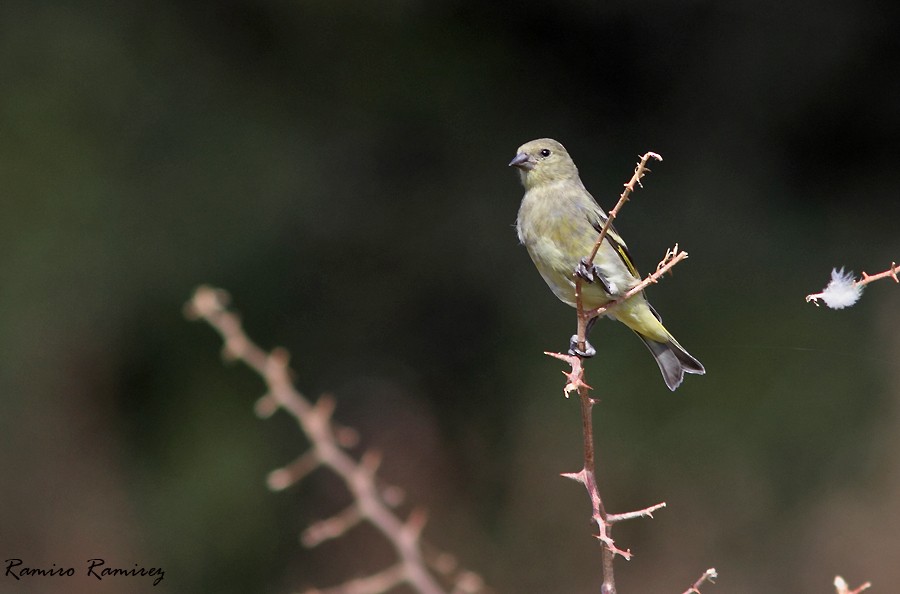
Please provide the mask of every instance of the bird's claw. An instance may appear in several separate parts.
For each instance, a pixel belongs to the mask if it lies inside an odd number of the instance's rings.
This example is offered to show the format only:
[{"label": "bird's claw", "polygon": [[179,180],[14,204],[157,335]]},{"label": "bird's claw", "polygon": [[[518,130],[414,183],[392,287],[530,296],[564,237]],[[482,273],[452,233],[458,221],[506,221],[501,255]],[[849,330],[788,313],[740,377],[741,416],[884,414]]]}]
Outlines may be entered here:
[{"label": "bird's claw", "polygon": [[587,258],[581,258],[574,271],[574,274],[589,283],[599,282],[603,287],[607,294],[611,294],[611,289],[609,285],[603,277],[599,268],[594,264],[588,265]]},{"label": "bird's claw", "polygon": [[577,334],[570,337],[570,344],[568,350],[569,354],[577,356],[583,359],[590,358],[596,355],[596,350],[586,339],[584,343],[585,347],[584,351],[578,348],[579,344],[578,336]]},{"label": "bird's claw", "polygon": [[574,271],[575,275],[590,283],[593,283],[598,272],[596,265],[592,264],[589,266],[586,258],[581,258]]}]

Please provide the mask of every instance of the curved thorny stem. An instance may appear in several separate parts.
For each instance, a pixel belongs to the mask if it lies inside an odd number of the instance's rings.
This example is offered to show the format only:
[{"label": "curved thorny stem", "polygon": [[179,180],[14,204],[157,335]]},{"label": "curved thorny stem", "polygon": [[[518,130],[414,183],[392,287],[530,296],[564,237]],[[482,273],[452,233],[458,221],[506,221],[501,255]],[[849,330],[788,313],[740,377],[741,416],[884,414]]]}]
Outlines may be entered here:
[{"label": "curved thorny stem", "polygon": [[[548,354],[566,362],[571,366],[571,371],[563,372],[567,379],[564,392],[567,397],[572,392],[577,392],[581,404],[584,458],[584,465],[580,471],[563,475],[583,484],[588,494],[592,509],[592,519],[598,529],[597,537],[601,542],[602,581],[601,594],[616,594],[614,560],[617,555],[629,560],[632,555],[631,551],[617,546],[611,535],[613,525],[620,521],[641,517],[652,517],[653,512],[666,506],[664,502],[636,511],[618,514],[609,514],[604,506],[598,485],[592,415],[592,409],[596,402],[590,395],[591,387],[585,382],[583,359],[575,355]],[[585,311],[582,299],[582,276],[574,274],[575,294],[578,328],[577,340],[579,349],[585,350],[587,326],[590,320],[607,312],[622,302],[638,294],[651,284],[656,282],[674,266],[688,257],[687,253],[679,250],[677,243],[673,249],[668,250],[654,272],[627,292],[602,307]],[[589,256],[583,263],[590,268],[615,218],[636,187],[641,186],[641,178],[648,172],[647,163],[652,159],[663,161],[657,153],[649,152],[641,157],[632,177],[625,187],[616,205],[610,212],[600,232]],[[693,588],[695,593],[699,585],[715,576],[714,570],[708,570],[695,584]]]},{"label": "curved thorny stem", "polygon": [[[832,280],[822,292],[807,295],[805,299],[807,303],[811,302],[819,307],[819,301],[823,300],[831,307],[839,309],[853,304],[859,297],[864,287],[875,281],[887,278],[891,278],[896,283],[900,283],[900,267],[893,261],[887,270],[872,275],[862,272],[860,279],[854,279],[851,273],[844,273],[842,268],[839,273],[836,269],[832,274]],[[832,295],[837,291],[848,291],[855,291],[855,297],[842,304],[836,305],[832,300]]]},{"label": "curved thorny stem", "polygon": [[[585,261],[585,265],[589,270],[599,250],[620,210],[629,199],[636,187],[643,187],[640,180],[650,171],[646,164],[652,159],[662,162],[662,158],[659,154],[652,152],[647,152],[640,159],[630,180],[626,183],[614,208],[608,213],[607,218],[596,240],[591,252]],[[575,283],[574,287],[578,320],[577,334],[578,338],[578,347],[583,351],[586,347],[585,343],[587,328],[587,322],[596,315],[586,315],[582,305],[581,294],[583,280],[578,274],[574,275]]]},{"label": "curved thorny stem", "polygon": [[204,320],[223,337],[225,357],[241,361],[261,376],[269,391],[256,403],[256,413],[266,418],[281,409],[294,418],[311,443],[311,448],[292,463],[269,474],[268,481],[271,490],[282,490],[296,483],[318,467],[328,468],[343,481],[354,500],[348,508],[307,528],[300,537],[304,545],[311,547],[341,536],[360,523],[367,522],[376,528],[394,549],[397,559],[394,565],[366,577],[352,579],[334,588],[310,590],[318,594],[382,594],[404,584],[420,594],[448,594],[431,570],[445,576],[454,584],[451,594],[467,594],[482,591],[484,582],[476,574],[458,568],[451,557],[426,548],[421,535],[427,519],[424,510],[414,510],[404,520],[392,508],[403,498],[398,488],[383,486],[376,476],[381,457],[372,452],[365,453],[358,461],[345,450],[356,441],[355,432],[339,426],[331,418],[336,401],[326,394],[313,403],[294,387],[287,351],[277,348],[268,353],[255,344],[244,331],[239,317],[227,307],[227,294],[221,290],[201,285],[185,308],[190,318]]},{"label": "curved thorny stem", "polygon": [[719,576],[714,568],[709,568],[682,594],[701,594],[700,588],[705,582],[714,583],[714,580]]}]

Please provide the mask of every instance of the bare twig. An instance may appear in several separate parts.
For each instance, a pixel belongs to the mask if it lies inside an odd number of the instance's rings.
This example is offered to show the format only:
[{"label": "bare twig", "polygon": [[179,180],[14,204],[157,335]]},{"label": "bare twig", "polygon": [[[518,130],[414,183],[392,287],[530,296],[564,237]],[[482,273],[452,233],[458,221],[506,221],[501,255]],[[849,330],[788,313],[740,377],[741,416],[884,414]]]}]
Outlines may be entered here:
[{"label": "bare twig", "polygon": [[836,576],[834,582],[837,594],[857,594],[871,587],[871,582],[866,582],[855,589],[850,589],[846,581],[840,576]]},{"label": "bare twig", "polygon": [[544,354],[564,361],[570,364],[571,368],[570,372],[562,371],[563,375],[567,377],[567,383],[564,387],[564,394],[567,399],[572,391],[579,392],[582,388],[586,390],[593,389],[583,381],[584,374],[583,365],[583,360],[578,356],[545,351]]},{"label": "bare twig", "polygon": [[658,154],[653,152],[647,152],[640,159],[636,167],[632,178],[624,185],[624,189],[619,198],[617,203],[609,213],[606,221],[603,226],[587,261],[588,267],[592,263],[614,220],[623,206],[637,186],[643,187],[640,181],[650,170],[647,165],[651,158],[659,162],[663,161],[662,157]]},{"label": "bare twig", "polygon": [[561,476],[578,481],[584,485],[590,499],[592,511],[591,516],[599,531],[597,538],[602,542],[601,555],[603,582],[600,594],[616,594],[614,571],[614,559],[616,554],[630,560],[633,555],[629,549],[621,549],[616,545],[611,533],[613,524],[620,521],[642,517],[652,517],[653,512],[666,506],[664,502],[636,511],[617,514],[608,514],[603,503],[597,482],[592,415],[592,408],[596,402],[589,394],[590,387],[584,382],[584,370],[581,359],[577,356],[546,352],[546,354],[567,362],[571,367],[571,371],[562,373],[567,376],[566,397],[570,391],[576,391],[580,397],[583,435],[584,465],[580,471],[572,473],[565,473]]},{"label": "bare twig", "polygon": [[896,283],[900,283],[900,278],[898,278],[898,273],[900,273],[900,266],[893,262],[888,270],[873,275],[869,275],[865,272],[861,272],[862,278],[856,283],[861,286],[865,286],[871,282],[885,278],[892,278]]},{"label": "bare twig", "polygon": [[686,590],[682,594],[701,594],[700,589],[699,589],[705,582],[714,583],[714,581],[718,576],[715,568],[709,568]]},{"label": "bare twig", "polygon": [[[854,304],[864,287],[875,281],[887,278],[893,279],[896,283],[900,283],[900,267],[893,261],[889,269],[873,275],[862,272],[860,279],[853,279],[851,273],[843,273],[843,269],[839,272],[835,270],[832,274],[832,280],[823,292],[810,294],[805,297],[806,302],[811,302],[818,306],[820,300],[824,300],[828,306],[839,309]],[[855,291],[855,297],[844,302],[839,293],[837,306],[832,301],[832,296],[837,291],[838,293],[850,291]]]},{"label": "bare twig", "polygon": [[648,276],[621,296],[600,307],[588,311],[586,314],[589,318],[602,315],[617,305],[628,299],[640,293],[650,285],[657,283],[662,276],[680,262],[688,258],[688,253],[679,249],[677,242],[674,247],[668,250],[661,261],[659,263],[655,272]]},{"label": "bare twig", "polygon": [[[339,536],[361,521],[367,521],[377,528],[394,548],[398,558],[397,564],[375,575],[349,581],[333,588],[310,591],[322,594],[380,594],[404,582],[421,594],[447,594],[444,589],[426,567],[420,535],[426,523],[425,512],[415,509],[404,522],[389,508],[402,498],[402,492],[394,488],[382,489],[375,477],[379,459],[374,453],[365,453],[359,462],[342,449],[355,441],[355,432],[336,426],[330,419],[336,403],[332,397],[324,396],[313,404],[294,387],[286,350],[276,349],[267,353],[247,337],[237,315],[227,309],[228,296],[224,291],[201,285],[185,308],[190,318],[204,320],[223,337],[225,358],[241,361],[260,375],[266,384],[268,393],[256,403],[256,412],[264,418],[281,408],[295,419],[312,444],[311,450],[288,465],[269,474],[268,483],[273,490],[283,489],[295,483],[319,466],[326,467],[341,478],[353,497],[353,504],[342,512],[314,524],[303,533],[302,540],[308,546],[314,546],[325,540]],[[474,583],[471,572],[458,571],[448,575],[455,583],[454,592],[475,592],[460,587]]]},{"label": "bare twig", "polygon": [[301,541],[304,546],[312,548],[327,540],[338,538],[343,535],[349,530],[359,524],[363,519],[362,513],[359,506],[355,503],[344,510],[328,518],[316,522],[307,527],[301,535]]},{"label": "bare twig", "polygon": [[657,511],[662,508],[666,507],[666,502],[662,502],[643,509],[630,512],[615,514],[608,514],[606,519],[608,523],[612,524],[621,521],[646,517],[649,518],[653,518],[653,512]]},{"label": "bare twig", "polygon": [[[596,401],[588,396],[591,388],[584,380],[583,360],[579,356],[548,352],[544,353],[566,362],[571,366],[570,371],[562,371],[568,380],[563,390],[567,398],[571,392],[577,392],[581,400],[584,443],[584,466],[578,473],[567,473],[562,476],[579,481],[585,486],[592,504],[592,518],[598,526],[599,531],[598,538],[603,544],[602,556],[604,579],[604,594],[615,594],[614,575],[612,561],[617,554],[627,559],[632,557],[630,550],[622,550],[616,546],[611,536],[612,524],[619,521],[641,517],[653,517],[651,513],[666,506],[664,502],[638,511],[616,514],[606,514],[596,481],[594,443],[591,410]],[[688,257],[687,253],[679,249],[677,244],[668,251],[658,265],[656,271],[619,298],[602,307],[585,312],[581,306],[580,294],[577,298],[579,318],[601,315],[616,305],[636,295],[649,285],[655,283],[674,266]]]},{"label": "bare twig", "polygon": [[306,590],[303,594],[380,594],[391,590],[405,582],[403,564],[397,564],[380,572],[361,578],[352,579],[339,586],[331,588]]},{"label": "bare twig", "polygon": [[[613,209],[608,213],[607,218],[597,238],[590,254],[586,261],[586,265],[589,269],[620,210],[629,199],[631,194],[637,186],[643,187],[640,180],[650,171],[646,164],[652,159],[659,161],[663,160],[659,154],[652,152],[647,152],[640,159],[630,180],[624,185],[624,189]],[[578,320],[577,333],[580,349],[585,348],[587,322],[592,316],[586,316],[583,308],[581,299],[583,279],[579,275],[575,275],[575,285],[574,289]]]},{"label": "bare twig", "polygon": [[[590,397],[591,387],[585,382],[583,362],[580,357],[547,352],[546,354],[567,362],[572,370],[563,372],[567,379],[564,391],[566,398],[572,392],[578,392],[581,404],[583,437],[584,465],[580,471],[562,475],[584,484],[591,502],[592,519],[598,528],[597,538],[602,542],[601,555],[603,581],[600,594],[616,594],[614,571],[614,559],[618,555],[630,560],[632,554],[629,549],[623,550],[616,545],[611,534],[613,524],[619,521],[642,517],[652,517],[653,512],[664,507],[666,503],[660,503],[638,511],[616,514],[608,514],[604,506],[597,483],[592,415],[592,409],[596,401]],[[603,314],[624,301],[638,294],[677,264],[687,258],[687,253],[679,250],[677,243],[674,248],[667,251],[655,272],[618,298],[601,307],[588,311],[584,309],[582,298],[583,279],[574,273],[575,297],[578,326],[577,340],[580,348],[585,349],[587,324],[593,318]],[[636,187],[641,185],[640,179],[649,171],[646,164],[652,159],[663,160],[657,153],[649,152],[642,156],[616,205],[610,212],[585,263],[590,268],[615,218]]]}]

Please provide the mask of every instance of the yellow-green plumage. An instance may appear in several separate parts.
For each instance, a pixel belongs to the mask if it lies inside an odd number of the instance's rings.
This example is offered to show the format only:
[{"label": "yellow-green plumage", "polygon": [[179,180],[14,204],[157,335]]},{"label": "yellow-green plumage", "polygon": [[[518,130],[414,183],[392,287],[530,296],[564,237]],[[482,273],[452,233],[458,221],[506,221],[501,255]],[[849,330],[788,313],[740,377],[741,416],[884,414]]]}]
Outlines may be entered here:
[{"label": "yellow-green plumage", "polygon": [[[522,145],[511,163],[519,169],[522,182],[526,189],[517,218],[518,235],[545,281],[559,299],[574,307],[575,270],[581,259],[589,256],[607,216],[581,182],[576,166],[563,146],[553,139],[538,139]],[[679,386],[685,372],[700,374],[705,372],[703,366],[683,349],[665,328],[642,293],[617,305],[607,315],[622,322],[641,337],[656,359],[668,387],[673,390]],[[604,305],[640,283],[640,277],[629,254],[625,243],[612,226],[594,260],[594,273],[600,277],[600,282],[582,282],[582,297],[584,308],[591,309]]]}]

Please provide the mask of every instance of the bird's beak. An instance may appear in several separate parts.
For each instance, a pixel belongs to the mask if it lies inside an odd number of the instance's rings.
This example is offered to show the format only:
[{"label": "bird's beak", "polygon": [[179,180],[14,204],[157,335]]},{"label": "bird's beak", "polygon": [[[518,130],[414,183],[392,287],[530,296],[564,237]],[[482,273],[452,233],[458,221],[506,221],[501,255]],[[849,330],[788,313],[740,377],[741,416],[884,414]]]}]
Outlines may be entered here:
[{"label": "bird's beak", "polygon": [[534,162],[527,153],[518,153],[507,166],[516,167],[523,170],[528,171],[534,168]]}]

